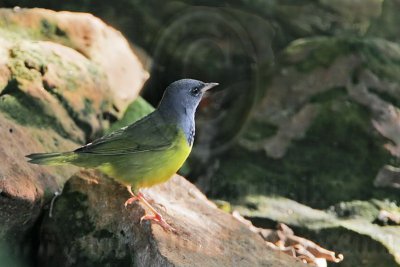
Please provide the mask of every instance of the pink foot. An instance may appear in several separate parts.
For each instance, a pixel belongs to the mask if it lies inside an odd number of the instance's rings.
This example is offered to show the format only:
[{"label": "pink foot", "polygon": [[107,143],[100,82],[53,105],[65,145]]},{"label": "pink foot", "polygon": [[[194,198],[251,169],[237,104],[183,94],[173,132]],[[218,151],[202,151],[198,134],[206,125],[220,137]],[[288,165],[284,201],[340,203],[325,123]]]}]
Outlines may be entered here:
[{"label": "pink foot", "polygon": [[135,202],[136,201],[141,200],[139,199],[143,197],[143,196],[140,192],[137,196],[133,195],[132,197],[127,200],[126,200],[124,204],[125,208],[129,205]]},{"label": "pink foot", "polygon": [[148,214],[143,216],[140,220],[141,224],[143,220],[149,220],[153,221],[153,222],[158,224],[166,231],[176,232],[175,228],[174,228],[167,223],[161,215],[157,213],[157,214],[152,215],[148,215]]},{"label": "pink foot", "polygon": [[134,196],[136,197],[132,197],[127,200],[126,200],[124,204],[125,208],[127,208],[127,206],[140,199],[137,198],[139,197]]}]

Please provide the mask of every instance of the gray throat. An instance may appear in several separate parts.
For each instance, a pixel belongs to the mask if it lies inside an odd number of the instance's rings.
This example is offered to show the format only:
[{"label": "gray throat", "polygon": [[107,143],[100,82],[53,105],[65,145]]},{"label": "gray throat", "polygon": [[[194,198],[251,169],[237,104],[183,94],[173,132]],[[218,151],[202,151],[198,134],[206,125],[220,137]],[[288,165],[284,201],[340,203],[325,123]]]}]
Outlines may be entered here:
[{"label": "gray throat", "polygon": [[165,121],[170,123],[177,124],[179,128],[183,130],[187,141],[190,146],[192,146],[194,141],[195,131],[195,119],[194,121],[195,110],[190,110],[180,105],[168,105],[165,103],[161,103],[158,110]]}]

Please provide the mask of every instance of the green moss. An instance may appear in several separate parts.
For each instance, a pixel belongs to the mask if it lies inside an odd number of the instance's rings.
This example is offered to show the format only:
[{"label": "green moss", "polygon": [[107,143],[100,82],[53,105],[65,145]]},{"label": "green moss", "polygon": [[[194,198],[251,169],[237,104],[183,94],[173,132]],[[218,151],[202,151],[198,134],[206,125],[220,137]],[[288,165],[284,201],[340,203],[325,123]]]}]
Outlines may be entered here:
[{"label": "green moss", "polygon": [[[349,46],[347,45],[347,41],[343,41],[340,39],[332,39],[325,37],[317,37],[313,38],[301,39],[295,41],[284,50],[282,59],[284,63],[294,63],[298,70],[302,72],[309,72],[314,69],[320,67],[326,67],[330,66],[335,59],[341,55],[349,53]],[[292,59],[294,58],[300,58],[293,62]]]},{"label": "green moss", "polygon": [[135,101],[130,104],[126,110],[122,119],[113,124],[108,130],[107,132],[111,132],[131,124],[136,121],[145,116],[153,111],[154,111],[154,107],[153,107],[146,101],[141,97],[138,97]]},{"label": "green moss", "polygon": [[92,114],[94,113],[93,106],[93,101],[91,99],[85,98],[84,101],[84,109],[82,111],[83,116],[89,116],[87,115]]},{"label": "green moss", "polygon": [[42,19],[38,25],[33,24],[28,27],[26,25],[22,26],[15,22],[9,20],[5,20],[0,17],[0,29],[1,37],[5,38],[9,40],[24,40],[28,39],[33,40],[45,40],[57,42],[69,47],[76,48],[72,42],[66,32],[59,27],[56,22],[45,18]]},{"label": "green moss", "polygon": [[377,218],[379,213],[379,207],[372,202],[363,201],[355,200],[354,201],[346,202],[341,202],[331,207],[331,210],[334,211],[337,216],[344,219],[357,218],[362,218],[372,222],[373,221]]},{"label": "green moss", "polygon": [[[95,227],[91,217],[88,215],[87,196],[84,194],[77,191],[69,191],[69,187],[68,182],[63,191],[62,197],[61,197],[55,202],[53,214],[55,215],[54,219],[57,221],[56,224],[62,226],[63,230],[69,233],[73,233],[72,237],[77,238],[86,236],[94,231]],[[72,242],[72,240],[65,240],[65,242]]]},{"label": "green moss", "polygon": [[[53,129],[63,137],[68,138],[69,136],[64,129],[62,125],[58,122],[56,118],[50,116],[45,112],[43,107],[41,103],[36,101],[29,96],[25,94],[20,91],[6,88],[3,92],[5,93],[0,96],[0,110],[3,114],[7,114],[10,118],[16,121],[22,125],[31,126],[39,128],[49,128]],[[12,82],[9,84],[14,84],[16,82]],[[13,92],[9,92],[10,89]],[[13,87],[13,85],[8,86]]]},{"label": "green moss", "polygon": [[278,221],[287,224],[293,229],[296,235],[309,239],[327,249],[344,254],[344,261],[339,265],[348,266],[398,266],[394,263],[399,252],[399,227],[382,227],[374,223],[379,210],[377,200],[367,201],[359,201],[343,202],[327,211],[314,209],[289,199],[280,197],[268,197],[257,195],[251,195],[246,198],[241,205],[232,207],[244,216],[251,219],[254,225],[264,228],[275,228]]},{"label": "green moss", "polygon": [[300,53],[301,57],[299,62],[294,62],[298,70],[302,72],[309,72],[316,68],[323,67],[328,68],[338,57],[347,55],[353,52],[358,52],[359,46],[364,43],[359,39],[345,39],[339,38],[317,37],[315,38],[301,39],[292,43],[284,52],[284,61],[290,60],[290,58],[297,57]]},{"label": "green moss", "polygon": [[52,218],[46,217],[42,227],[47,227],[45,232],[51,233],[52,248],[43,247],[45,248],[40,252],[51,255],[47,262],[52,266],[66,260],[64,255],[59,253],[54,249],[59,249],[64,248],[71,249],[71,254],[74,255],[74,261],[79,263],[79,266],[131,266],[134,261],[134,255],[129,254],[129,240],[125,243],[120,240],[125,240],[124,233],[116,232],[115,225],[99,225],[98,216],[103,216],[97,213],[88,200],[88,195],[83,191],[80,183],[87,183],[84,181],[78,181],[78,185],[76,184],[78,177],[73,177],[65,184],[62,195],[54,202]]},{"label": "green moss", "polygon": [[338,87],[340,88],[333,88],[329,90],[315,94],[308,100],[312,103],[314,103],[325,102],[333,100],[333,99],[342,98],[347,95],[347,91],[346,88],[342,87]]},{"label": "green moss", "polygon": [[389,79],[399,81],[400,65],[400,56],[392,56],[399,53],[400,49],[396,44],[377,39],[347,38],[316,37],[316,38],[301,39],[294,42],[283,52],[283,64],[294,64],[300,72],[310,72],[316,68],[322,67],[327,68],[338,58],[343,56],[347,56],[351,54],[360,56],[366,69],[369,69],[380,77]]},{"label": "green moss", "polygon": [[44,86],[45,89],[58,99],[58,100],[78,127],[84,132],[87,137],[92,135],[92,128],[89,122],[82,119],[82,118],[79,112],[83,112],[87,117],[90,113],[84,113],[85,111],[87,112],[92,111],[93,113],[93,108],[90,107],[91,103],[92,102],[85,101],[85,107],[83,111],[81,110],[76,110],[71,106],[70,102],[65,99],[64,100],[63,94],[58,91],[57,88],[50,87],[48,86]]},{"label": "green moss", "polygon": [[393,158],[383,147],[384,141],[375,133],[371,125],[369,112],[360,105],[347,101],[341,100],[321,103],[319,114],[307,132],[304,138],[293,142],[283,159],[276,160],[267,157],[264,152],[251,152],[239,147],[232,148],[221,160],[221,166],[213,178],[210,193],[212,197],[233,200],[246,195],[254,193],[285,196],[314,207],[325,208],[341,201],[350,201],[354,199],[366,200],[371,198],[400,200],[399,195],[393,192],[373,187],[373,181],[380,168]]},{"label": "green moss", "polygon": [[52,22],[46,19],[42,19],[40,23],[41,27],[39,29],[40,33],[44,36],[50,38],[55,36],[60,37],[67,37],[67,36],[66,32],[59,28],[56,22]]},{"label": "green moss", "polygon": [[[24,91],[30,91],[23,87],[28,83],[34,83],[38,86],[41,86],[56,98],[79,128],[85,133],[87,137],[92,136],[92,129],[90,119],[95,112],[92,101],[88,99],[84,99],[84,108],[81,110],[77,110],[71,104],[69,99],[65,99],[62,90],[75,91],[83,85],[81,79],[85,77],[82,73],[81,67],[73,61],[63,59],[55,53],[50,53],[43,51],[41,46],[31,44],[24,46],[14,46],[10,52],[11,57],[8,65],[12,73],[12,77],[18,82],[15,90],[20,91],[14,93],[23,97],[32,99],[32,103],[27,105],[42,105],[34,102],[41,102],[29,96],[29,93],[24,93]],[[57,74],[60,78],[59,88],[57,88],[47,82],[47,80],[43,80],[48,65],[53,65],[58,67]],[[89,69],[93,73],[99,68],[87,60],[85,65],[85,70]],[[51,115],[42,113],[47,117],[51,117]],[[96,78],[101,78],[97,72]]]},{"label": "green moss", "polygon": [[389,103],[390,103],[395,106],[400,107],[400,96],[398,95],[392,95],[388,92],[383,91],[375,89],[376,88],[368,88],[369,92],[370,92],[378,96],[379,96],[379,98]]},{"label": "green moss", "polygon": [[244,138],[248,140],[253,141],[261,140],[267,138],[276,134],[278,128],[275,125],[260,121],[252,120],[247,127],[244,132],[243,137]]},{"label": "green moss", "polygon": [[14,78],[18,80],[35,81],[41,78],[40,70],[44,69],[45,67],[43,56],[38,53],[38,52],[33,50],[29,51],[24,51],[19,48],[15,48],[9,51],[11,57],[8,66],[10,69]]}]

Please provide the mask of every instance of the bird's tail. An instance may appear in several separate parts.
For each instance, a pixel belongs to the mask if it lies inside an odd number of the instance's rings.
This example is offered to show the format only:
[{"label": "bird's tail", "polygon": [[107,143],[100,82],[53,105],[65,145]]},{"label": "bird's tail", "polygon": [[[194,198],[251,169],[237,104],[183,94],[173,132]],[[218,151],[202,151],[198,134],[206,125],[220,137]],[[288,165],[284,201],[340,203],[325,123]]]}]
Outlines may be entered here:
[{"label": "bird's tail", "polygon": [[65,152],[61,153],[38,153],[30,154],[25,157],[29,158],[28,162],[35,164],[44,165],[61,165],[71,163],[75,158],[76,160],[76,154],[73,152]]}]

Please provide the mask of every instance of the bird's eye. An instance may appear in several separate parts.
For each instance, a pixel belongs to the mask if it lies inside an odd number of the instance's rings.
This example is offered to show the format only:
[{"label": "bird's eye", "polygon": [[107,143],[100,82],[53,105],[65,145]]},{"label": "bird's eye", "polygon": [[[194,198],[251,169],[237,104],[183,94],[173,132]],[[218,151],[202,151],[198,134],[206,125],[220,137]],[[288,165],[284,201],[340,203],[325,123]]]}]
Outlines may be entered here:
[{"label": "bird's eye", "polygon": [[198,87],[194,87],[193,89],[192,87],[191,94],[194,96],[198,96],[200,93],[200,88]]}]

